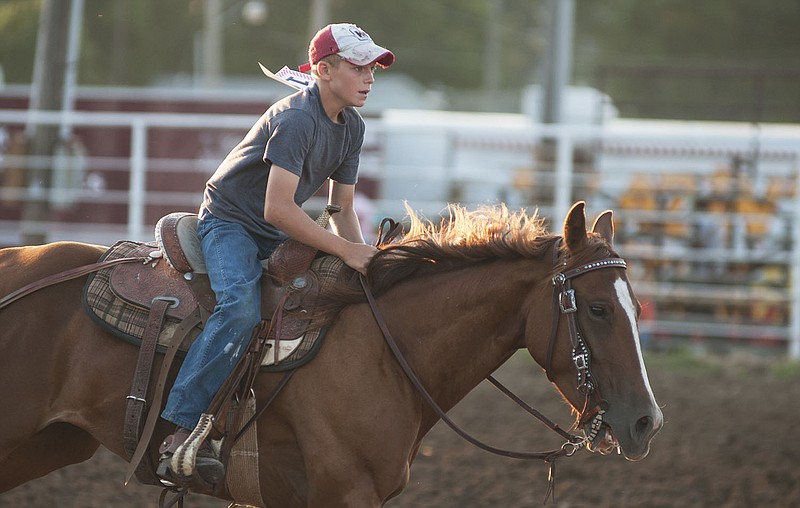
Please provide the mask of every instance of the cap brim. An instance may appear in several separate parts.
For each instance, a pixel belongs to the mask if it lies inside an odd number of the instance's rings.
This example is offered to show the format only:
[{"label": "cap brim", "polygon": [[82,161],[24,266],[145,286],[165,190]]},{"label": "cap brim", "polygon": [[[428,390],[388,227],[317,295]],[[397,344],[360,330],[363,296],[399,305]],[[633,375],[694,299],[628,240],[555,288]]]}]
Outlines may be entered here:
[{"label": "cap brim", "polygon": [[338,53],[343,59],[355,65],[368,65],[374,63],[378,63],[381,67],[386,68],[393,64],[395,58],[393,53],[385,48],[371,43],[367,43],[350,47],[343,50]]}]

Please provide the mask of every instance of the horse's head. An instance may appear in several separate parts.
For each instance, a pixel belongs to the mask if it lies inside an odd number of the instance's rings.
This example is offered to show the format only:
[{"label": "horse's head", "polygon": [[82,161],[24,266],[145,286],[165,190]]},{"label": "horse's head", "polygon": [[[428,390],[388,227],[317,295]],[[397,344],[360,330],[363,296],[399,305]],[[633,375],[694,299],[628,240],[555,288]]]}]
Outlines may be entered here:
[{"label": "horse's head", "polygon": [[[552,279],[553,317],[547,346],[531,341],[528,346],[533,355],[545,369],[549,378],[578,414],[578,422],[588,437],[590,450],[606,454],[617,448],[630,460],[640,460],[648,454],[651,439],[663,425],[663,416],[654,398],[643,361],[637,324],[640,307],[626,275],[625,264],[614,252],[612,212],[606,211],[597,218],[591,231],[587,231],[583,202],[574,205],[565,219],[563,237],[556,258],[558,262]],[[528,337],[542,334],[540,330],[528,332]]]}]

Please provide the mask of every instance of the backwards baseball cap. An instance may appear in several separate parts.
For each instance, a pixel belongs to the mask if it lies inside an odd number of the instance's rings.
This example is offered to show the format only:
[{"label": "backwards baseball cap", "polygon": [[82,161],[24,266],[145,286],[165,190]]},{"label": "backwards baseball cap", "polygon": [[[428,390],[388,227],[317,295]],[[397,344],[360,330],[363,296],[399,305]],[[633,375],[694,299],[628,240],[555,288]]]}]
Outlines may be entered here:
[{"label": "backwards baseball cap", "polygon": [[308,72],[312,66],[327,56],[335,54],[354,65],[366,65],[377,63],[384,68],[389,67],[394,61],[394,54],[385,48],[376,45],[368,34],[354,24],[343,23],[329,25],[318,31],[310,43],[308,52],[309,62],[298,67],[303,72]]}]

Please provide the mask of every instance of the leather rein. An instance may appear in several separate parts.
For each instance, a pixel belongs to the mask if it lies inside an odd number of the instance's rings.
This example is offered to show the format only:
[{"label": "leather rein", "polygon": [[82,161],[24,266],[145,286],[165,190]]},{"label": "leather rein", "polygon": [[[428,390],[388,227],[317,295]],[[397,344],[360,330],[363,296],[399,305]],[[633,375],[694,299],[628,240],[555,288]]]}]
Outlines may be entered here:
[{"label": "leather rein", "polygon": [[0,309],[1,309],[22,298],[34,292],[59,283],[78,278],[85,275],[119,264],[135,262],[148,263],[154,259],[151,257],[125,257],[112,260],[106,260],[81,266],[63,271],[40,279],[26,285],[8,294],[0,299]]},{"label": "leather rein", "polygon": [[[512,400],[567,441],[558,449],[541,452],[524,452],[501,449],[487,444],[471,435],[459,427],[436,402],[424,386],[399,348],[386,323],[364,276],[360,274],[359,279],[371,310],[388,346],[411,383],[437,416],[466,441],[479,448],[493,454],[516,459],[533,459],[545,461],[549,466],[548,489],[544,499],[554,496],[555,460],[563,456],[571,456],[577,451],[590,443],[600,430],[606,403],[602,400],[587,412],[590,397],[598,390],[590,371],[590,352],[580,332],[575,314],[577,310],[574,290],[571,286],[570,280],[580,275],[603,268],[626,268],[626,262],[620,258],[607,258],[586,264],[566,272],[560,272],[552,277],[554,312],[549,338],[545,369],[548,379],[552,382],[552,362],[560,316],[567,315],[569,334],[573,347],[572,356],[578,375],[578,391],[586,396],[586,403],[575,424],[574,429],[592,419],[590,434],[582,436],[570,433],[523,401],[493,376],[489,375],[486,379]],[[378,244],[387,244],[391,239],[389,235],[382,237],[383,222]],[[555,245],[555,258],[558,258],[559,239]],[[392,232],[397,228],[392,222]]]}]

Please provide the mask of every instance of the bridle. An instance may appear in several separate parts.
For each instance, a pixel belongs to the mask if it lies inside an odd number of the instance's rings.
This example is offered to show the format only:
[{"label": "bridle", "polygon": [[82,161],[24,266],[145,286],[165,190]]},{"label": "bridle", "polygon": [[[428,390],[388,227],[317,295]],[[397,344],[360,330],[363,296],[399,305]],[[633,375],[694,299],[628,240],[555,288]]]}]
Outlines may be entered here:
[{"label": "bridle", "polygon": [[[560,272],[552,277],[554,302],[554,314],[549,338],[545,369],[548,379],[552,382],[552,360],[561,313],[567,315],[570,339],[573,347],[572,358],[577,370],[578,391],[586,396],[585,406],[576,422],[576,428],[591,419],[591,432],[585,436],[571,434],[527,404],[491,375],[486,378],[503,393],[566,440],[560,449],[543,452],[518,452],[493,447],[475,438],[463,430],[448,417],[425,388],[400,350],[386,323],[364,276],[360,274],[359,279],[371,310],[388,346],[412,384],[438,417],[460,436],[475,446],[494,454],[517,459],[533,459],[544,460],[549,466],[548,488],[543,501],[554,495],[555,460],[563,456],[570,456],[588,444],[595,438],[601,427],[606,404],[602,399],[587,412],[590,397],[598,391],[590,370],[590,351],[582,336],[575,316],[577,308],[574,290],[571,286],[570,280],[580,275],[603,268],[626,268],[626,262],[620,258],[606,258],[598,261],[591,262],[566,272]],[[399,225],[390,219],[384,219],[380,226],[376,245],[388,244],[399,232]],[[554,259],[558,259],[560,239],[555,242]],[[387,224],[390,231],[384,235],[383,230]]]},{"label": "bridle", "polygon": [[[549,381],[554,382],[552,364],[560,317],[565,314],[568,325],[568,335],[572,344],[572,358],[577,374],[577,391],[585,396],[584,406],[577,419],[576,426],[584,425],[591,421],[590,433],[586,437],[586,443],[590,442],[595,438],[601,427],[604,413],[607,409],[607,403],[599,394],[598,388],[590,369],[591,359],[591,352],[584,339],[577,321],[577,306],[574,289],[571,284],[571,279],[596,270],[606,268],[627,268],[625,260],[615,257],[611,257],[591,262],[565,272],[558,272],[552,277],[553,293],[553,317],[544,369]],[[554,258],[558,259],[560,239],[555,244]],[[596,404],[590,406],[590,400],[594,395],[597,400]]]}]

